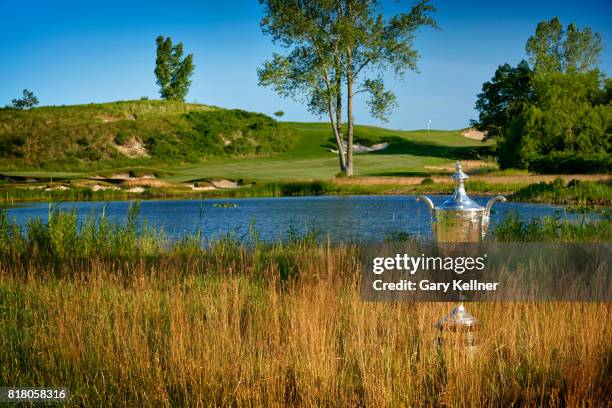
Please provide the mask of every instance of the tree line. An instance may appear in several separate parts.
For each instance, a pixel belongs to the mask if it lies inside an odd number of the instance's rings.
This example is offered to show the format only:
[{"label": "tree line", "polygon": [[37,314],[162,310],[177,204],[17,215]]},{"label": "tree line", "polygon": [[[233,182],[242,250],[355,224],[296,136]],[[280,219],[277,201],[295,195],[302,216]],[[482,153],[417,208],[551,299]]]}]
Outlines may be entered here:
[{"label": "tree line", "polygon": [[491,80],[484,83],[476,103],[480,117],[471,124],[486,133],[486,137],[496,139],[496,153],[501,168],[525,168],[538,172],[607,172],[612,169],[610,155],[612,144],[612,81],[596,67],[602,48],[601,36],[587,27],[581,29],[572,23],[565,27],[557,17],[538,23],[534,34],[527,40],[525,47],[527,58],[514,66],[507,63],[499,66]]}]

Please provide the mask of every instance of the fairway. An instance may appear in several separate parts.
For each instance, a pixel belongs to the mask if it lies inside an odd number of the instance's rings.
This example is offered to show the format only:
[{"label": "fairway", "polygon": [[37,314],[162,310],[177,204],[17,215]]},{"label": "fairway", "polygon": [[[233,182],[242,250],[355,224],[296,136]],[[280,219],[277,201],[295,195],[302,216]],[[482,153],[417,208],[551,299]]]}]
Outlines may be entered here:
[{"label": "fairway", "polygon": [[[287,153],[263,157],[216,159],[208,160],[197,164],[181,166],[167,166],[160,167],[172,173],[168,180],[182,182],[210,178],[242,179],[264,181],[332,179],[339,171],[337,154],[330,150],[335,148],[330,127],[328,123],[289,123],[298,133],[298,139],[292,150]],[[355,142],[367,145],[385,142],[389,143],[388,148],[381,151],[355,154],[355,175],[367,176],[384,176],[419,175],[432,173],[426,166],[438,166],[447,164],[457,159],[475,157],[477,148],[483,148],[483,143],[465,138],[459,131],[398,131],[368,126],[356,126]]]}]

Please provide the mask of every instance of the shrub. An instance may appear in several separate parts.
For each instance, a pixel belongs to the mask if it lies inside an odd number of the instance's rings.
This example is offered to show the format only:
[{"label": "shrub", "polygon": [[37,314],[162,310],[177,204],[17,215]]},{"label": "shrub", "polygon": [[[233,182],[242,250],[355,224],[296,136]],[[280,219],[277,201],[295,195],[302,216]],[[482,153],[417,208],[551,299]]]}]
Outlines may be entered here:
[{"label": "shrub", "polygon": [[26,141],[22,136],[11,136],[3,140],[0,140],[0,157],[23,157],[23,152],[22,147],[25,145]]},{"label": "shrub", "polygon": [[164,134],[156,134],[158,133],[147,136],[144,140],[147,150],[151,156],[163,159],[169,161],[173,161],[188,160],[192,159],[191,153],[188,149],[184,149],[182,144],[173,139],[170,135]]},{"label": "shrub", "polygon": [[96,161],[101,160],[102,156],[101,152],[90,146],[87,146],[82,150],[80,154],[79,153],[80,158],[85,159],[89,161]]},{"label": "shrub", "polygon": [[33,92],[25,88],[22,93],[22,98],[16,98],[12,100],[12,108],[20,110],[27,110],[32,108],[38,104],[39,102],[38,98],[34,94]]},{"label": "shrub", "polygon": [[434,184],[434,180],[428,176],[421,181],[421,185],[429,185]]},{"label": "shrub", "polygon": [[528,161],[527,168],[531,171],[545,174],[602,173],[608,173],[612,171],[612,155],[608,153],[602,153],[582,154],[570,152],[554,152],[549,154],[538,156]]},{"label": "shrub", "polygon": [[118,132],[114,139],[115,143],[118,145],[124,145],[128,142],[129,138],[129,136],[125,134],[126,133],[119,131],[121,132]]},{"label": "shrub", "polygon": [[185,115],[192,126],[193,130],[189,136],[196,149],[202,153],[242,155],[247,154],[263,154],[287,151],[295,139],[294,134],[288,127],[261,113],[254,113],[241,110],[221,110],[217,111],[191,112]]},{"label": "shrub", "polygon": [[89,145],[89,141],[88,139],[84,137],[80,137],[76,142],[79,146],[84,147],[90,146]]}]

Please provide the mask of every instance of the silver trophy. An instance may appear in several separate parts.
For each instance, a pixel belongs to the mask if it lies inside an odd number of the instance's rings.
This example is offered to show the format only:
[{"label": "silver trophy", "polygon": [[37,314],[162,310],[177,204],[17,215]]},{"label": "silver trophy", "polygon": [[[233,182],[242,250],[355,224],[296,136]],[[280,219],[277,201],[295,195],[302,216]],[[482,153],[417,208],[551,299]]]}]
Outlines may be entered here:
[{"label": "silver trophy", "polygon": [[[488,229],[491,208],[495,202],[500,201],[505,202],[506,198],[500,195],[491,198],[484,208],[467,196],[465,189],[464,182],[469,176],[462,171],[461,164],[457,160],[456,171],[452,176],[456,185],[452,197],[446,200],[440,205],[436,207],[428,196],[420,195],[416,201],[424,201],[429,206],[434,240],[439,243],[473,243],[482,242]],[[444,342],[444,332],[461,333],[463,345],[470,347],[475,345],[473,332],[477,330],[480,324],[478,320],[466,310],[462,303],[453,308],[451,312],[436,323],[436,327],[440,330],[439,343]]]}]

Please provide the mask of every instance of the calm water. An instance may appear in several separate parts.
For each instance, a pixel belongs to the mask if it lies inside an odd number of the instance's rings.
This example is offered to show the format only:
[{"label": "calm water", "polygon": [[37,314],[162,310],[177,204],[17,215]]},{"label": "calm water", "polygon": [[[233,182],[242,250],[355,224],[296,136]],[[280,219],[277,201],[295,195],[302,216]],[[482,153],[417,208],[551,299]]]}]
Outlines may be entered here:
[{"label": "calm water", "polygon": [[[336,241],[361,240],[371,241],[381,240],[391,233],[402,232],[427,236],[431,234],[428,207],[423,203],[416,204],[414,196],[318,196],[312,197],[260,198],[200,200],[153,200],[141,202],[140,220],[162,229],[173,239],[201,228],[206,238],[214,238],[233,232],[240,238],[248,237],[250,224],[254,225],[262,240],[273,240],[286,239],[290,230],[303,233],[314,228],[324,237],[328,234]],[[565,218],[576,218],[565,212],[562,206],[539,204],[513,203],[496,203],[491,216],[491,229],[495,227],[510,211],[517,211],[523,219],[559,214]],[[107,202],[70,202],[59,204],[62,210],[76,209],[79,217],[84,217],[94,211],[99,215],[105,206],[107,215],[112,222],[125,223],[129,202],[125,201]],[[28,219],[38,217],[46,221],[48,214],[48,203],[26,203],[8,206],[9,218],[14,219],[21,225],[25,225]],[[226,202],[238,204],[236,208],[219,208],[212,205]],[[448,196],[430,196],[436,206]],[[472,197],[484,207],[489,197]]]}]

